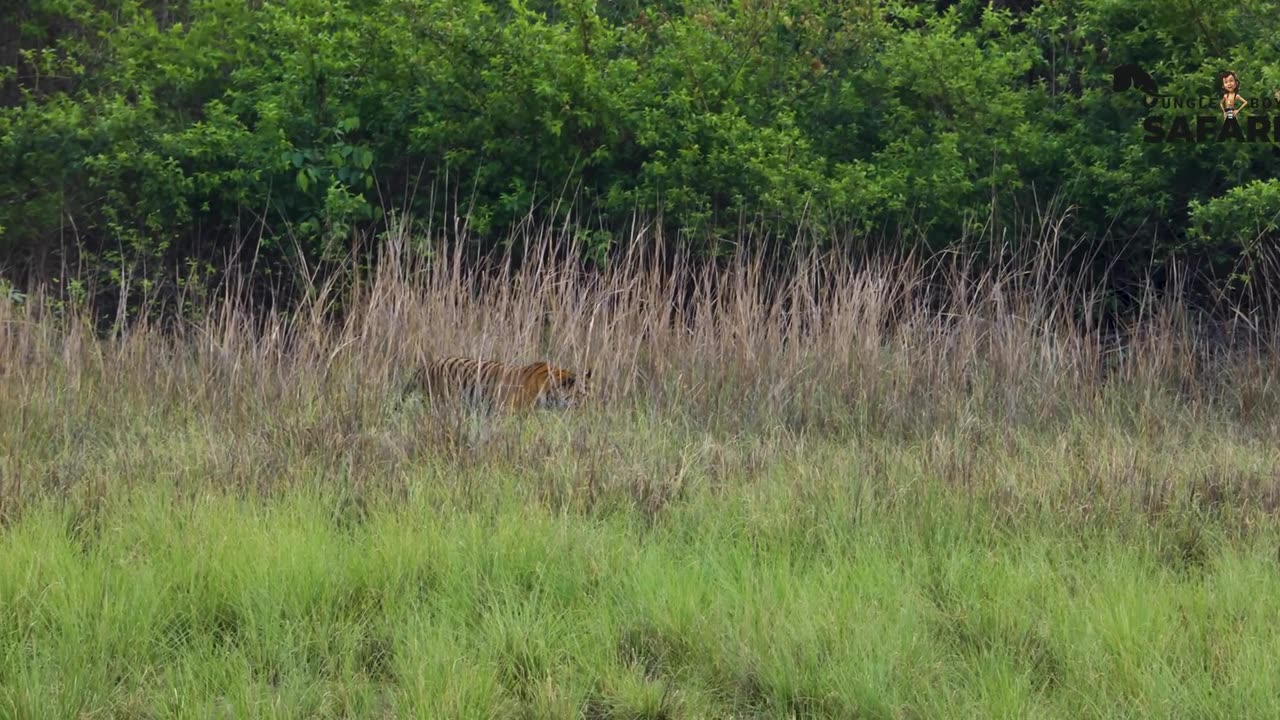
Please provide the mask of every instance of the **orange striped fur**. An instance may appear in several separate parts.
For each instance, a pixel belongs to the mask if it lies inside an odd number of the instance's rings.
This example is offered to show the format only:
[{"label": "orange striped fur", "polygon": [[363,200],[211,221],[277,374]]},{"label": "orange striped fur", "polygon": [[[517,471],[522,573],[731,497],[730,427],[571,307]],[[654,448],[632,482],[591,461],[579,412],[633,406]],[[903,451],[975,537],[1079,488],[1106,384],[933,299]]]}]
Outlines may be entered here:
[{"label": "orange striped fur", "polygon": [[523,366],[511,366],[491,361],[459,357],[436,359],[416,372],[405,392],[419,390],[432,399],[461,399],[480,402],[510,410],[521,410],[535,407],[553,409],[563,409],[577,404],[586,391],[586,383],[592,374],[588,371],[579,379],[573,372],[542,361]]}]

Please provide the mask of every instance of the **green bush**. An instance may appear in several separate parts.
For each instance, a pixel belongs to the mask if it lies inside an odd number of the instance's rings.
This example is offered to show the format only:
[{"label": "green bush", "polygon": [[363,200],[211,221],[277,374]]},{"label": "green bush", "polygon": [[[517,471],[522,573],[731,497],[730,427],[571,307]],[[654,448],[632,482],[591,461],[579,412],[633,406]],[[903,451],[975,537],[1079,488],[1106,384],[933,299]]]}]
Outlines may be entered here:
[{"label": "green bush", "polygon": [[[1072,238],[1124,239],[1121,270],[1176,252],[1216,261],[1243,253],[1247,245],[1214,215],[1213,203],[1280,169],[1275,150],[1259,144],[1144,144],[1141,95],[1111,89],[1111,68],[1132,61],[1157,76],[1164,92],[1205,95],[1220,67],[1235,68],[1257,112],[1280,80],[1276,42],[1265,19],[1280,15],[1277,0],[1205,0],[1190,11],[1161,1],[856,3],[677,0],[598,3],[588,0],[263,0],[34,0],[0,9],[0,258],[9,270],[53,270],[75,258],[108,277],[168,278],[176,268],[209,267],[250,243],[266,272],[277,268],[296,242],[314,258],[338,257],[394,209],[437,224],[465,214],[473,237],[492,248],[525,216],[597,226],[588,251],[603,252],[636,212],[655,216],[700,251],[713,251],[719,239],[741,240],[743,223],[767,230],[750,237],[842,243],[879,233],[940,248],[963,238],[1009,243],[1005,233],[1055,196],[1076,208]],[[1274,202],[1274,194],[1241,189],[1253,204]]]}]

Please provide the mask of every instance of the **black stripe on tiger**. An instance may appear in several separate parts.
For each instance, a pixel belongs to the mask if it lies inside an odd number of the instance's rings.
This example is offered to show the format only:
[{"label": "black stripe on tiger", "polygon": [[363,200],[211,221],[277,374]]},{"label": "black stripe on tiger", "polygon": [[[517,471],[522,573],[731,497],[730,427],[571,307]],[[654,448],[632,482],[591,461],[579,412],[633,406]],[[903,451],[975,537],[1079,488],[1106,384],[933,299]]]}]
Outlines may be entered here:
[{"label": "black stripe on tiger", "polygon": [[586,393],[586,381],[590,379],[591,372],[584,373],[581,379],[573,372],[542,361],[523,366],[511,366],[493,361],[461,357],[448,357],[435,360],[418,369],[405,389],[406,393],[419,391],[432,400],[459,400],[512,410],[521,410],[535,407],[561,409],[576,405]]}]

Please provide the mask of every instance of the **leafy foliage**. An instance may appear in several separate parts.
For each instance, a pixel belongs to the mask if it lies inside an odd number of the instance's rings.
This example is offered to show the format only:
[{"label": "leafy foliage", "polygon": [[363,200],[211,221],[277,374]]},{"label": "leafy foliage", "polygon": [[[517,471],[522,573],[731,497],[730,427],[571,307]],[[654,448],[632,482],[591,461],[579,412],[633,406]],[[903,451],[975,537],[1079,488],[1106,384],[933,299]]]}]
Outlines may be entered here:
[{"label": "leafy foliage", "polygon": [[[1235,69],[1255,112],[1280,117],[1265,104],[1280,85],[1279,45],[1265,20],[1280,15],[1277,0],[1200,0],[1185,7],[1156,0],[979,3],[661,0],[600,3],[589,0],[264,0],[34,0],[0,10],[0,254],[10,268],[54,269],[76,257],[120,283],[126,274],[152,279],[228,257],[251,240],[269,272],[296,240],[312,258],[339,257],[394,209],[437,224],[463,214],[473,237],[492,246],[528,213],[617,229],[634,213],[659,214],[665,227],[706,253],[750,223],[768,229],[759,238],[809,237],[836,244],[879,232],[940,248],[966,236],[1005,245],[1003,229],[1056,195],[1076,207],[1077,234],[1126,240],[1121,269],[1178,252],[1229,263],[1259,240],[1238,234],[1222,213],[1240,201],[1261,217],[1280,211],[1275,192],[1249,183],[1274,177],[1280,165],[1274,143],[1143,143],[1141,95],[1111,89],[1111,68],[1136,62],[1176,96],[1214,96],[1217,71]],[[597,231],[586,250],[602,252],[613,236]]]}]

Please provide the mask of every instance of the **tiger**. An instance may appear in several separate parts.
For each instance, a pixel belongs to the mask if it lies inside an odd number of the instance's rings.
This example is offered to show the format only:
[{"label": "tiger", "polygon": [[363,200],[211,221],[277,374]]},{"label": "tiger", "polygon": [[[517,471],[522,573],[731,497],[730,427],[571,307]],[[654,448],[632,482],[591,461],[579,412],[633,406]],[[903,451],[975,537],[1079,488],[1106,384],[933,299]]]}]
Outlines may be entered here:
[{"label": "tiger", "polygon": [[430,399],[459,399],[494,408],[499,407],[512,411],[535,408],[563,410],[578,405],[587,392],[592,373],[589,369],[580,378],[572,371],[541,361],[523,366],[513,366],[493,361],[462,357],[447,357],[435,360],[418,369],[405,387],[404,394],[421,391]]}]

